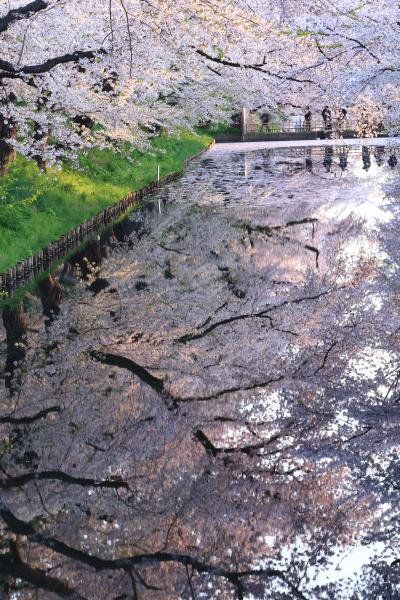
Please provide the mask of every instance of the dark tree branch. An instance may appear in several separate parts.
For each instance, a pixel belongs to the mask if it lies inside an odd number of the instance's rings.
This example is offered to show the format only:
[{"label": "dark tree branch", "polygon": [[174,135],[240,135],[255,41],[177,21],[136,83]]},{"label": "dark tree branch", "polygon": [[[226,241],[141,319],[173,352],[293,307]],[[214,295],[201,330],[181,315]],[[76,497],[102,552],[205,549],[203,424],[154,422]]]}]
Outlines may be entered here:
[{"label": "dark tree branch", "polygon": [[361,49],[366,51],[370,56],[376,60],[379,65],[381,61],[379,57],[375,54],[361,41],[355,38],[353,38],[337,31],[332,29],[333,28],[328,27],[327,29],[333,33],[331,34],[323,34],[326,35],[331,35],[335,37],[339,37],[346,40],[354,43]]},{"label": "dark tree branch", "polygon": [[31,481],[54,480],[60,481],[68,484],[79,485],[85,487],[90,487],[116,489],[122,488],[129,489],[129,487],[127,483],[121,480],[98,480],[90,478],[75,477],[61,471],[45,471],[39,472],[27,473],[7,479],[0,479],[0,488],[7,489],[13,487],[23,486]]},{"label": "dark tree branch", "polygon": [[204,396],[198,396],[182,397],[174,395],[166,389],[163,380],[155,377],[146,369],[134,361],[124,356],[101,352],[93,350],[89,353],[93,359],[108,365],[114,366],[128,370],[151,388],[164,400],[166,405],[169,410],[176,410],[179,403],[209,401],[231,393],[253,390],[264,387],[282,380],[282,375],[253,383],[245,386],[241,385],[223,389]]},{"label": "dark tree branch", "polygon": [[102,49],[90,50],[86,51],[80,50],[49,59],[45,62],[34,65],[27,65],[17,68],[7,61],[0,60],[0,80],[9,78],[14,79],[18,78],[22,79],[28,75],[39,75],[49,72],[57,66],[70,63],[76,63],[84,59],[93,59],[100,54],[104,54],[106,50]]},{"label": "dark tree branch", "polygon": [[242,68],[248,70],[252,70],[257,71],[269,76],[276,78],[280,80],[288,81],[292,81],[298,83],[307,83],[313,85],[318,85],[314,81],[307,79],[299,79],[295,77],[289,75],[274,73],[270,71],[265,68],[265,57],[263,63],[248,64],[244,64],[237,62],[212,56],[204,51],[199,49],[195,49],[196,53],[200,56],[204,58],[218,64],[229,67],[238,68]]},{"label": "dark tree branch", "polygon": [[46,418],[48,414],[55,413],[59,413],[62,409],[58,406],[54,406],[43,410],[31,416],[20,417],[16,417],[8,416],[0,417],[0,423],[5,424],[5,423],[15,425],[21,425],[30,424],[34,422],[39,419]]},{"label": "dark tree branch", "polygon": [[10,10],[4,17],[0,18],[0,33],[6,31],[11,24],[22,19],[28,18],[34,14],[38,13],[38,12],[48,8],[49,4],[48,0],[35,0],[23,6],[15,9]]},{"label": "dark tree branch", "polygon": [[196,327],[194,332],[179,337],[176,341],[184,344],[188,342],[202,338],[218,328],[239,321],[243,320],[268,317],[269,313],[289,305],[299,304],[306,301],[312,301],[320,299],[322,297],[344,288],[340,287],[339,288],[327,290],[313,295],[297,298],[290,300],[286,300],[279,304],[268,306],[260,311],[232,316],[213,323],[204,329],[205,326],[210,322],[210,318]]},{"label": "dark tree branch", "polygon": [[197,429],[194,433],[194,436],[198,442],[202,444],[207,453],[215,457],[219,454],[225,454],[240,453],[252,456],[256,454],[267,446],[290,434],[289,433],[290,428],[294,423],[293,419],[285,425],[284,430],[281,431],[267,439],[262,440],[258,443],[235,447],[221,448],[216,447],[201,429]]},{"label": "dark tree branch", "polygon": [[326,363],[331,352],[335,347],[338,343],[338,341],[334,340],[329,346],[324,355],[323,360],[320,366],[314,371],[314,375],[315,375],[320,371],[325,368],[326,364]]},{"label": "dark tree branch", "polygon": [[16,545],[13,541],[10,545],[12,549],[12,553],[4,554],[0,554],[0,574],[8,576],[18,578],[34,586],[56,594],[62,598],[68,598],[76,600],[85,600],[77,592],[64,583],[54,578],[47,575],[46,571],[32,567],[22,561],[16,548]]},{"label": "dark tree branch", "polygon": [[171,552],[162,552],[150,553],[116,559],[105,559],[91,555],[79,549],[74,548],[55,538],[44,533],[36,532],[32,525],[21,520],[12,513],[4,503],[0,501],[0,516],[13,533],[26,536],[32,542],[44,546],[55,552],[91,567],[96,571],[119,570],[130,572],[133,567],[143,566],[148,567],[168,563],[175,563],[184,567],[189,566],[196,572],[224,578],[238,589],[243,589],[242,579],[251,578],[259,578],[263,580],[277,578],[284,582],[289,588],[294,598],[301,600],[307,600],[298,587],[289,581],[285,573],[279,569],[271,568],[232,570],[204,562],[189,555]]}]

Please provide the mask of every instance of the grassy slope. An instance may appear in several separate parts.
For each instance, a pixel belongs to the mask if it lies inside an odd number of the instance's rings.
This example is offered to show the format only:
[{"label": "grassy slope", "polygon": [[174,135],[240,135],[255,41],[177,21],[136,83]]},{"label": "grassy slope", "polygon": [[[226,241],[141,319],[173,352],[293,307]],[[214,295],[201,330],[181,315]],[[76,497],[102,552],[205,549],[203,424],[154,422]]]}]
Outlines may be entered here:
[{"label": "grassy slope", "polygon": [[30,255],[61,235],[107,206],[114,203],[131,191],[139,189],[156,179],[159,164],[161,176],[180,170],[184,160],[204,148],[212,139],[207,135],[196,136],[185,132],[179,137],[161,136],[153,141],[154,154],[132,153],[133,163],[109,150],[94,149],[79,158],[81,170],[76,170],[66,165],[59,171],[53,171],[47,174],[41,173],[34,163],[19,156],[7,175],[0,178],[0,273],[21,259]]}]

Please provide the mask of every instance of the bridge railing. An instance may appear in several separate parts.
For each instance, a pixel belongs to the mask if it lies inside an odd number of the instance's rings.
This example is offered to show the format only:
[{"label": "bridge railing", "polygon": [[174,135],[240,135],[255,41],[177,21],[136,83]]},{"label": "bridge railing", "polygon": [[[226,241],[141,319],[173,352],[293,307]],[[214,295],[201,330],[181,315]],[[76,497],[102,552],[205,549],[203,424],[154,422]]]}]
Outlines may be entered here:
[{"label": "bridge railing", "polygon": [[[275,134],[276,133],[290,133],[294,134],[299,133],[324,133],[330,131],[358,131],[360,123],[355,120],[348,118],[343,120],[335,118],[332,119],[330,127],[325,124],[322,117],[312,117],[311,122],[307,123],[305,119],[300,117],[276,122],[263,123],[259,121],[254,121],[250,120],[246,122],[244,133],[245,135],[255,133]],[[384,133],[384,126],[379,130]]]}]

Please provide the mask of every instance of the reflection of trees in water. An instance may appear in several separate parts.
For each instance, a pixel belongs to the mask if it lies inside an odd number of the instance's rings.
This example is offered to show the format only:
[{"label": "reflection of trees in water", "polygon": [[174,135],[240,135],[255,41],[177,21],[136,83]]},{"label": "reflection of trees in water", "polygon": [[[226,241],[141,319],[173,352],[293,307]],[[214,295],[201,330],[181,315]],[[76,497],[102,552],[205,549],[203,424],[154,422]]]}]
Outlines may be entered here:
[{"label": "reflection of trees in water", "polygon": [[379,167],[383,166],[385,163],[385,156],[386,150],[384,146],[379,146],[375,147],[373,152],[376,163]]},{"label": "reflection of trees in water", "polygon": [[345,149],[342,149],[339,153],[339,165],[342,171],[343,171],[347,170],[348,166],[348,154]]},{"label": "reflection of trees in water", "polygon": [[[280,599],[329,597],[348,598],[352,592],[362,598],[395,597],[399,583],[396,557],[389,552],[398,540],[398,456],[398,316],[392,305],[398,289],[395,271],[385,268],[382,250],[398,263],[397,222],[386,223],[383,236],[350,214],[337,217],[319,212],[326,199],[318,195],[319,181],[311,177],[314,186],[296,206],[270,204],[255,213],[242,207],[228,219],[205,207],[202,211],[180,200],[188,191],[171,185],[162,215],[148,206],[93,244],[86,256],[76,256],[62,272],[63,297],[56,296],[60,311],[45,328],[38,323],[33,298],[18,322],[26,321],[25,371],[12,396],[4,392],[1,405],[1,572],[11,593],[17,587],[22,600],[34,597],[33,588],[40,587],[42,597],[121,598],[260,598]],[[364,567],[352,565],[351,548],[370,548]],[[221,173],[234,199],[236,181]],[[279,158],[281,173],[288,167],[285,155]],[[343,572],[336,572],[337,552],[342,560]],[[380,207],[391,215],[391,204]],[[313,195],[314,208],[305,202]],[[101,279],[106,286],[92,287]]]},{"label": "reflection of trees in water", "polygon": [[371,166],[371,154],[372,154],[378,167],[384,166],[386,164],[393,169],[397,164],[398,148],[390,148],[386,149],[383,145],[374,147],[364,146],[361,148],[345,146],[341,147],[328,146],[323,148],[304,148],[299,151],[300,156],[306,154],[305,163],[305,169],[310,172],[313,166],[317,166],[322,163],[327,173],[331,172],[333,168],[339,167],[342,172],[348,171],[349,161],[354,165],[360,158],[364,170],[368,171]]},{"label": "reflection of trees in water", "polygon": [[325,148],[323,164],[327,172],[330,172],[332,166],[334,153],[333,148],[329,147]]},{"label": "reflection of trees in water", "polygon": [[370,150],[367,146],[363,146],[362,149],[362,155],[363,168],[364,170],[368,171],[371,165],[371,161]]},{"label": "reflection of trees in water", "polygon": [[2,312],[3,325],[6,333],[7,351],[7,355],[5,367],[5,382],[11,393],[13,393],[20,383],[18,368],[25,357],[26,353],[26,345],[27,325],[26,320],[21,302],[15,302],[14,304],[5,306]]},{"label": "reflection of trees in water", "polygon": [[[195,181],[199,184],[200,203],[204,205],[206,199],[211,204],[221,201],[223,205],[231,207],[237,202],[230,186],[232,178],[236,179],[238,202],[249,203],[254,193],[262,195],[265,191],[265,177],[269,177],[269,184],[276,185],[281,184],[282,190],[289,184],[289,180],[298,178],[309,173],[324,179],[328,179],[347,176],[360,166],[367,172],[374,163],[379,167],[386,166],[393,170],[396,166],[399,149],[395,147],[373,146],[338,146],[315,146],[287,149],[281,149],[277,155],[273,150],[267,149],[250,152],[234,152],[223,155],[218,153],[212,154],[202,162],[196,173]],[[185,198],[179,200],[193,202],[197,192],[195,185]],[[213,190],[214,196],[210,202],[211,192],[204,197],[204,185],[207,185],[207,192]],[[225,170],[225,176],[221,178],[221,168]]]}]

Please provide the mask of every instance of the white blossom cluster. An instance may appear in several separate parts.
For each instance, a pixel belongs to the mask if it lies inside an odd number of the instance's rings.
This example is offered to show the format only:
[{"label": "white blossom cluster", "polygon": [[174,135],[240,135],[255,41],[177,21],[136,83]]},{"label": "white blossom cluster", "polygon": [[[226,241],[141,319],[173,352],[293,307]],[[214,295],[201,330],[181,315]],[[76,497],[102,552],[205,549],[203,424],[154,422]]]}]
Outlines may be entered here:
[{"label": "white blossom cluster", "polygon": [[308,104],[319,110],[323,104],[352,107],[365,112],[364,103],[379,107],[379,114],[394,128],[399,120],[398,105],[399,8],[386,0],[366,1],[360,4],[352,0],[331,1],[323,0],[173,0],[6,0],[0,8],[0,125],[15,124],[13,135],[1,134],[19,151],[32,156],[38,155],[51,162],[79,147],[92,145],[109,146],[127,141],[141,149],[145,149],[149,137],[162,127],[171,130],[210,121],[224,121],[242,105],[266,109],[289,106],[303,109]]}]

